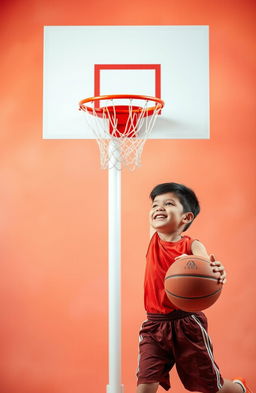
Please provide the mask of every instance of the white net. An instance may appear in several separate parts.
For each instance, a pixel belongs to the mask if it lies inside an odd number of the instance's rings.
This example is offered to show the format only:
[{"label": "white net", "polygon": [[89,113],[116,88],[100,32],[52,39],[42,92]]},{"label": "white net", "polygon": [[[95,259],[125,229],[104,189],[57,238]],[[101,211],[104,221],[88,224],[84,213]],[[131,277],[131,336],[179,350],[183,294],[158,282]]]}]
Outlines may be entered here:
[{"label": "white net", "polygon": [[105,169],[114,167],[118,169],[126,167],[133,171],[141,162],[141,156],[145,142],[148,138],[154,126],[157,116],[161,110],[162,105],[156,105],[152,107],[152,101],[143,99],[143,106],[141,106],[141,100],[139,100],[140,106],[135,105],[139,101],[129,98],[124,106],[124,99],[122,99],[122,105],[119,105],[120,100],[114,99],[106,100],[103,107],[100,108],[95,105],[95,100],[88,102],[80,107],[86,114],[86,122],[93,132],[99,146],[101,167]]}]

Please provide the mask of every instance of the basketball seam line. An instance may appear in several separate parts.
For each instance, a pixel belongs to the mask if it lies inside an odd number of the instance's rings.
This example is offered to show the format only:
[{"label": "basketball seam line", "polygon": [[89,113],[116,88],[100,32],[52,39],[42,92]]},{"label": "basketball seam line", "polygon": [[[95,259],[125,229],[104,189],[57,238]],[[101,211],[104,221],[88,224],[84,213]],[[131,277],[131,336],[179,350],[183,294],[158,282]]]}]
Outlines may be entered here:
[{"label": "basketball seam line", "polygon": [[206,275],[194,274],[190,275],[192,274],[176,274],[174,275],[170,275],[166,277],[165,276],[165,280],[176,277],[191,277],[211,279],[217,281],[219,280],[219,278]]},{"label": "basketball seam line", "polygon": [[206,298],[214,295],[220,291],[221,291],[221,288],[217,290],[210,294],[202,296],[193,297],[189,297],[185,296],[177,295],[171,292],[167,289],[166,290],[168,293],[169,294],[177,298],[188,299],[189,299],[193,300]]}]

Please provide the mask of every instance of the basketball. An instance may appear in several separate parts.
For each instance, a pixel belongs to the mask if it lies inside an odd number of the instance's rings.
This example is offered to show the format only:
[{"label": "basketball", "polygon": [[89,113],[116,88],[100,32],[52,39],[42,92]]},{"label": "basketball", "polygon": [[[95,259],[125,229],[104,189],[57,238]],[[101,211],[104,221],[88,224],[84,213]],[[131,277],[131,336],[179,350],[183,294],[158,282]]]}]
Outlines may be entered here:
[{"label": "basketball", "polygon": [[200,256],[189,255],[180,258],[171,265],[166,274],[164,284],[166,293],[170,301],[178,308],[185,311],[201,311],[213,305],[220,296],[223,284],[219,282],[219,273],[212,270],[209,260]]}]

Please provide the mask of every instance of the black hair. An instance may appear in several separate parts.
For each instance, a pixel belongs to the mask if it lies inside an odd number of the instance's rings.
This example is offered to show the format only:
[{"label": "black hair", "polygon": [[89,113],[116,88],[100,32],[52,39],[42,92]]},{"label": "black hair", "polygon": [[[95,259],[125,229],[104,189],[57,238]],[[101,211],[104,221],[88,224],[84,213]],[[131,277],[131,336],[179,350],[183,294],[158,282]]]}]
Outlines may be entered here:
[{"label": "black hair", "polygon": [[[150,194],[150,197],[153,202],[157,195],[161,195],[167,193],[172,193],[176,195],[183,207],[183,212],[193,212],[194,218],[198,215],[200,211],[200,207],[198,199],[196,195],[193,190],[189,188],[182,184],[170,182],[171,183],[163,183],[158,185],[154,187]],[[184,226],[184,231],[188,229],[192,222]]]}]

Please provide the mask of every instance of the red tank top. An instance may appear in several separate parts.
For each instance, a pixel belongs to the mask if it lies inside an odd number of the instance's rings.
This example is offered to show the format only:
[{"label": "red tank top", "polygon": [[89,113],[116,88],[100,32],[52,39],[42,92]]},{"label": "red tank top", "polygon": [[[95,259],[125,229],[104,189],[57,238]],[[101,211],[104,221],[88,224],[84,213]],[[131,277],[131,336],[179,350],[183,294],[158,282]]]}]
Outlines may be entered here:
[{"label": "red tank top", "polygon": [[182,254],[192,255],[191,245],[193,241],[189,236],[183,236],[178,242],[169,242],[161,240],[159,236],[156,232],[151,239],[146,257],[146,266],[144,288],[144,298],[145,310],[149,313],[158,313],[165,314],[171,312],[177,308],[169,301],[164,288],[164,281],[165,275],[170,265],[174,262],[176,257]]}]

